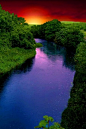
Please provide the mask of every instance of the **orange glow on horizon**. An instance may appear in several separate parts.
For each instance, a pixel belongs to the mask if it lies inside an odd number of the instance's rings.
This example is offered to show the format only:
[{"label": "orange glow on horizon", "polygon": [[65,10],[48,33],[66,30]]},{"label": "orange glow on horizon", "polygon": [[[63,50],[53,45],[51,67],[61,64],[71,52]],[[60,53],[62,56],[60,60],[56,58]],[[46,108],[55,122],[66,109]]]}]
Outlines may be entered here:
[{"label": "orange glow on horizon", "polygon": [[44,18],[32,16],[33,17],[29,17],[25,18],[26,22],[29,24],[42,24],[47,22],[51,20],[54,20],[49,18],[48,20],[45,16]]},{"label": "orange glow on horizon", "polygon": [[75,19],[70,15],[70,17],[69,17],[65,15],[63,16],[64,15],[59,15],[58,17],[58,14],[52,15],[51,14],[49,11],[50,10],[48,10],[43,7],[35,6],[31,6],[33,7],[28,7],[30,8],[26,7],[19,11],[21,12],[18,12],[18,17],[22,17],[25,18],[26,22],[26,23],[31,24],[41,24],[45,23],[54,19],[56,19],[60,21],[76,21],[74,22],[79,21],[81,22],[86,20],[80,19],[81,20]]},{"label": "orange glow on horizon", "polygon": [[52,20],[52,18],[50,16],[49,11],[44,8],[40,7],[32,7],[28,8],[22,8],[24,9],[20,11],[18,15],[18,17],[22,17],[25,18],[26,22],[29,24],[42,24],[48,21]]},{"label": "orange glow on horizon", "polygon": [[40,17],[30,17],[28,18],[29,17],[25,18],[27,23],[30,24],[42,24],[47,21],[42,20]]}]

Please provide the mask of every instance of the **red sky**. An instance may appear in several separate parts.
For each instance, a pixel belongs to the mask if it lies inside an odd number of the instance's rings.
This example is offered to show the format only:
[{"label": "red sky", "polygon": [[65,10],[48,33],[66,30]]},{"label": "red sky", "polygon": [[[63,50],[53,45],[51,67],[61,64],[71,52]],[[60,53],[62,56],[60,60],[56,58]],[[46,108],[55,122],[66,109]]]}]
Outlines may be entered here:
[{"label": "red sky", "polygon": [[1,3],[2,9],[3,9],[10,12],[11,13],[17,14],[20,18],[21,17],[25,18],[26,22],[31,23],[36,23],[41,24],[45,22],[49,21],[53,19],[58,19],[60,21],[75,21],[86,22],[86,0],[0,0],[0,5]]}]

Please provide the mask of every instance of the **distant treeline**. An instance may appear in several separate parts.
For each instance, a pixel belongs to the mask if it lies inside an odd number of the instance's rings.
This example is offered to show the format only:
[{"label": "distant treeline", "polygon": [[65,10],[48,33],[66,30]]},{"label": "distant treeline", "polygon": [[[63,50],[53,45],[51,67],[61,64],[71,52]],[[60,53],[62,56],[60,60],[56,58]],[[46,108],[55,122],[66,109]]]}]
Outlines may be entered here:
[{"label": "distant treeline", "polygon": [[56,19],[53,20],[48,22],[47,22],[41,25],[35,25],[31,26],[31,31],[34,37],[35,38],[39,38],[46,39],[48,41],[54,41],[57,45],[61,45],[66,47],[67,48],[72,50],[72,51],[76,49],[78,44],[83,41],[84,37],[83,32],[82,34],[81,29],[86,30],[86,24],[82,23],[66,24],[62,23]]}]

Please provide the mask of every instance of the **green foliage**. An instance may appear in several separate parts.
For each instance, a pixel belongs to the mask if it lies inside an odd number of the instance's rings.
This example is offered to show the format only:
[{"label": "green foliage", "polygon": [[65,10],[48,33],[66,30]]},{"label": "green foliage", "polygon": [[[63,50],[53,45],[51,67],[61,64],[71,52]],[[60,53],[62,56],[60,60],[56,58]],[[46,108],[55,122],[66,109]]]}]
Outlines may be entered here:
[{"label": "green foliage", "polygon": [[85,70],[86,72],[86,42],[83,43],[82,41],[78,46],[76,50],[75,60],[76,64],[76,70],[77,72],[83,74],[81,73],[85,73],[86,74]]},{"label": "green foliage", "polygon": [[19,24],[25,24],[25,20],[26,21],[24,18],[20,17],[18,17],[18,20]]},{"label": "green foliage", "polygon": [[56,19],[53,20],[48,22],[47,22],[41,25],[33,25],[31,28],[31,32],[32,32],[34,37],[37,38],[41,38],[45,39],[49,41],[53,41],[55,37],[55,32],[59,31],[61,28],[62,27],[60,21],[59,21]]},{"label": "green foliage", "polygon": [[65,129],[61,127],[59,123],[55,122],[50,126],[49,127],[49,122],[53,122],[55,120],[50,116],[45,115],[44,117],[43,115],[44,120],[40,121],[39,125],[33,128],[37,128],[40,129],[38,128],[49,129]]},{"label": "green foliage", "polygon": [[37,128],[46,128],[47,122],[45,120],[41,120],[38,126],[34,127]]},{"label": "green foliage", "polygon": [[25,24],[25,19],[21,17],[17,17],[17,15],[11,14],[9,12],[5,12],[7,11],[1,9],[0,12],[0,31],[1,39],[3,40],[7,40],[5,39],[9,40],[9,43],[11,47],[19,47],[27,49],[31,49],[35,47],[35,42],[33,38],[33,36],[30,31],[29,29],[25,28],[24,22]]},{"label": "green foliage", "polygon": [[83,41],[83,36],[84,38],[83,33],[80,32],[80,30],[72,27],[71,29],[65,28],[62,29],[58,32],[56,32],[55,39],[54,40],[56,44],[65,46],[66,48],[70,48],[75,50],[76,49],[78,44],[82,41]]},{"label": "green foliage", "polygon": [[[77,47],[77,46],[80,42],[84,41],[84,35],[81,29],[82,28],[84,29],[85,28],[85,24],[83,25],[84,24],[79,22],[75,23],[67,24],[62,23],[55,19],[54,20],[47,22],[41,25],[35,25],[31,26],[31,32],[35,38],[41,38],[45,39],[49,41],[53,41],[58,45],[62,45],[66,47],[68,49],[72,49],[72,51],[75,51]],[[82,26],[83,26],[84,27],[80,27]]]},{"label": "green foliage", "polygon": [[34,38],[38,38],[38,27],[36,25],[32,25],[34,26],[31,26],[30,30],[34,37]]},{"label": "green foliage", "polygon": [[17,66],[19,66],[20,65],[28,59],[34,57],[36,53],[33,49],[27,50],[26,50],[22,48],[16,47],[18,48],[11,48],[4,46],[6,47],[0,47],[0,74],[2,74],[2,75],[9,71]]},{"label": "green foliage", "polygon": [[[30,29],[28,29],[28,25],[26,25],[25,20],[24,18],[20,17],[18,18],[16,14],[15,16],[13,12],[11,15],[8,11],[2,10],[1,4],[0,6],[0,74],[3,74],[9,71],[15,67],[16,66],[23,63],[23,62],[29,58],[33,57],[35,54],[35,41],[31,32],[30,33]],[[25,49],[29,49],[30,50],[25,50]]]},{"label": "green foliage", "polygon": [[69,129],[82,129],[86,128],[86,114],[85,116],[86,112],[86,42],[81,42],[78,46],[76,50],[75,59],[76,67],[75,65],[76,72],[74,77],[73,86],[70,93],[70,98],[68,102],[68,106],[67,107],[62,114],[62,119],[61,124],[64,128]]},{"label": "green foliage", "polygon": [[65,129],[62,127],[61,126],[58,122],[54,122],[53,125],[51,125],[49,129]]},{"label": "green foliage", "polygon": [[36,45],[36,48],[44,46],[40,43],[36,43],[35,47]]},{"label": "green foliage", "polygon": [[34,41],[33,36],[30,31],[26,29],[25,29],[22,25],[20,29],[20,27],[16,27],[16,29],[12,31],[10,41],[11,39],[12,45],[12,47],[17,47],[17,46],[21,48],[30,49],[34,48],[35,46],[35,39]]},{"label": "green foliage", "polygon": [[44,118],[46,122],[50,122],[49,121],[53,122],[55,120],[51,117],[46,115],[42,117]]},{"label": "green foliage", "polygon": [[82,30],[80,31],[83,33],[85,41],[86,41],[86,31]]},{"label": "green foliage", "polygon": [[68,21],[61,21],[61,23],[68,24],[72,24],[81,23],[79,22]]},{"label": "green foliage", "polygon": [[45,39],[49,41],[54,41],[55,36],[55,32],[59,32],[61,28],[61,23],[56,19],[53,20],[48,22],[45,30]]},{"label": "green foliage", "polygon": [[7,11],[1,9],[0,12],[0,26],[1,32],[8,32],[12,31],[15,26],[18,25],[18,17],[16,15],[12,14],[11,14]]}]

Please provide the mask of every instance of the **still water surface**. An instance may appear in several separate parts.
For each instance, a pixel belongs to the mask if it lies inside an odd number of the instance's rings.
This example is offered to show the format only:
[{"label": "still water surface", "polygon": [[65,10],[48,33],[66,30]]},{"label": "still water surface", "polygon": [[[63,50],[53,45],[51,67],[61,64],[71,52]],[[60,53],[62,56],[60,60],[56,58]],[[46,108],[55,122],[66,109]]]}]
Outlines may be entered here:
[{"label": "still water surface", "polygon": [[45,40],[39,39],[35,39],[36,42],[41,42],[43,45],[43,47],[39,48],[36,49],[37,54],[36,54],[35,58],[32,59],[27,61],[18,69],[13,71],[10,75],[3,83],[3,88],[1,89],[0,96],[0,129],[34,129],[34,126],[37,126],[40,120],[42,120],[44,115],[48,115],[53,117],[55,121],[60,122],[61,120],[61,114],[66,107],[67,106],[67,102],[70,96],[70,90],[72,86],[73,78],[75,73],[73,61],[72,57],[66,52],[65,48],[58,46],[57,46],[53,43],[48,44]]}]

